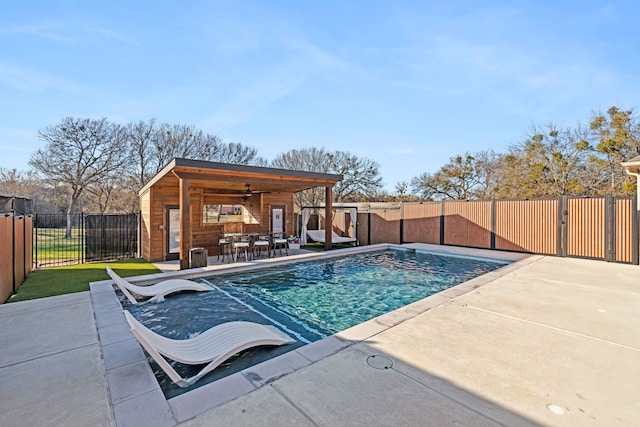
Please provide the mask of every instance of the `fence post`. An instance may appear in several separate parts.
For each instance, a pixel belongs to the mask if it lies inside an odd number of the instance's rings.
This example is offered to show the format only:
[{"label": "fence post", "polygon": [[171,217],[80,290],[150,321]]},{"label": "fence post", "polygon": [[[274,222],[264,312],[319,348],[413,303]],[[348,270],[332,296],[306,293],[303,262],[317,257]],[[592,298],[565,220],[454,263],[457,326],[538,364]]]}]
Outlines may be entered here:
[{"label": "fence post", "polygon": [[615,207],[615,200],[614,196],[610,194],[606,194],[604,200],[605,205],[604,216],[604,220],[605,222],[604,227],[605,239],[604,243],[605,259],[608,262],[614,262],[616,257],[615,250],[615,222],[616,218]]},{"label": "fence post", "polygon": [[370,245],[371,243],[371,212],[369,207],[367,226],[368,224],[367,237],[367,245]]},{"label": "fence post", "polygon": [[15,218],[16,217],[15,210],[13,205],[14,201],[12,199],[12,257],[11,261],[12,279],[12,294],[16,294],[16,271],[15,267],[16,259],[16,244],[15,227],[16,223]]},{"label": "fence post", "polygon": [[496,201],[494,197],[491,201],[490,216],[491,214],[490,223],[490,228],[491,226],[490,235],[490,249],[494,250],[496,247]]},{"label": "fence post", "polygon": [[631,237],[632,263],[636,265],[640,265],[639,248],[638,222],[640,221],[640,214],[638,211],[638,202],[637,198],[632,198],[632,208],[631,231]]},{"label": "fence post", "polygon": [[404,243],[404,239],[403,235],[404,231],[404,205],[401,201],[400,204],[400,211],[399,232],[399,244],[403,244]]},{"label": "fence post", "polygon": [[80,263],[84,263],[86,260],[86,241],[85,220],[85,214],[83,211],[80,216],[81,230],[81,247],[80,254],[81,258]]},{"label": "fence post", "polygon": [[441,200],[441,206],[440,221],[439,226],[440,224],[440,233],[439,244],[444,246],[445,242],[445,204],[444,200]]},{"label": "fence post", "polygon": [[567,223],[568,213],[567,209],[568,207],[567,196],[560,196],[558,199],[558,233],[557,252],[557,256],[562,257],[567,257]]}]

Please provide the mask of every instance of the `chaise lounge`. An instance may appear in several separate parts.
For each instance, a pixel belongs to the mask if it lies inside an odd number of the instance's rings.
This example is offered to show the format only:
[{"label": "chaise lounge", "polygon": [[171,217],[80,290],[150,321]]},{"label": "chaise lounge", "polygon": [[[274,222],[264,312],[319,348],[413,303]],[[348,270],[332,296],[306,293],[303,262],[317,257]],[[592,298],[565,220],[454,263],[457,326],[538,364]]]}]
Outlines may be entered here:
[{"label": "chaise lounge", "polygon": [[[175,384],[181,387],[189,387],[208,373],[212,371],[231,356],[251,347],[266,345],[277,346],[296,342],[286,334],[273,326],[243,321],[236,321],[224,323],[213,327],[203,332],[196,337],[183,340],[177,340],[164,337],[147,328],[132,316],[128,311],[124,309],[124,314],[132,333],[146,351],[165,372]],[[191,378],[182,378],[163,356],[181,363],[191,365],[208,364]]]},{"label": "chaise lounge", "polygon": [[138,302],[132,294],[133,293],[143,297],[153,297],[149,300],[158,302],[163,300],[166,295],[177,292],[184,291],[209,291],[213,289],[205,284],[185,279],[170,279],[147,286],[139,286],[131,283],[121,277],[108,266],[106,266],[106,271],[120,289],[132,304],[137,304]]},{"label": "chaise lounge", "polygon": [[[317,242],[325,243],[325,230],[306,230],[307,236],[314,241]],[[331,239],[332,243],[352,243],[356,244],[358,239],[351,237],[344,237],[338,236],[333,230]]]}]

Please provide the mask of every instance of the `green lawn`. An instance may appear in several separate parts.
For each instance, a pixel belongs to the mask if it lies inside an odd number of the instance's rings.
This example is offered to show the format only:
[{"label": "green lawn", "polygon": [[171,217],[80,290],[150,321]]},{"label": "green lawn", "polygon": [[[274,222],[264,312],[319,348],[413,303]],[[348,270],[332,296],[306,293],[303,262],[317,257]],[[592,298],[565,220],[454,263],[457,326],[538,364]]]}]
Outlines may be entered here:
[{"label": "green lawn", "polygon": [[10,298],[8,302],[14,302],[65,294],[89,290],[89,282],[109,279],[105,269],[106,264],[111,266],[116,273],[123,277],[151,274],[161,272],[154,265],[142,259],[129,259],[105,263],[91,263],[60,267],[56,267],[33,270],[15,295]]},{"label": "green lawn", "polygon": [[37,233],[34,240],[34,244],[37,244],[37,261],[39,265],[46,265],[52,261],[76,261],[82,259],[83,243],[83,231],[77,227],[72,227],[71,239],[64,239],[66,228],[39,228],[35,229]]}]

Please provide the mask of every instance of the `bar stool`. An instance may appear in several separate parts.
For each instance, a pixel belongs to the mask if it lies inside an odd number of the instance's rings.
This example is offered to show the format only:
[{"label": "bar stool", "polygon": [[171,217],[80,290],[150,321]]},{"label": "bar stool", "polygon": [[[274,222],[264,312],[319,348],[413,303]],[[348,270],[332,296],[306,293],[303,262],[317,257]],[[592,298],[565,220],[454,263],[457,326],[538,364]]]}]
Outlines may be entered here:
[{"label": "bar stool", "polygon": [[270,240],[268,235],[258,235],[257,239],[253,243],[253,259],[260,258],[260,254],[264,252],[267,258],[270,256]]},{"label": "bar stool", "polygon": [[273,241],[273,253],[275,258],[275,253],[277,248],[279,250],[279,254],[282,254],[282,249],[284,249],[286,253],[287,257],[288,255],[288,242],[286,238],[284,237],[284,233],[276,233],[278,234],[274,234]]}]

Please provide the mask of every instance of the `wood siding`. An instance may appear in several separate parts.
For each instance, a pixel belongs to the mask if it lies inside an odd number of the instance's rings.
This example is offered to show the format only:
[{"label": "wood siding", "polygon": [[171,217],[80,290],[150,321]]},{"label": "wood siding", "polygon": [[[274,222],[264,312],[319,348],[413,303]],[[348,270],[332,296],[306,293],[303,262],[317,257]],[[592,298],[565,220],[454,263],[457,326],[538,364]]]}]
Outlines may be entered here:
[{"label": "wood siding", "polygon": [[[250,232],[271,230],[271,206],[285,206],[285,233],[294,233],[293,204],[293,193],[256,194],[244,204],[250,203],[255,213],[254,217],[258,220],[259,224],[230,223],[224,224],[203,224],[203,210],[204,204],[242,204],[242,196],[233,196],[207,195],[202,187],[192,185],[189,189],[189,193],[191,233],[190,239],[192,248],[206,248],[210,256],[218,255],[218,242],[219,234],[225,232]],[[167,253],[166,243],[168,226],[166,222],[166,210],[168,206],[177,206],[179,202],[179,190],[177,180],[173,184],[167,179],[160,184],[152,187],[140,197],[142,225],[141,236],[142,256],[150,262],[162,261],[166,259]]]}]

